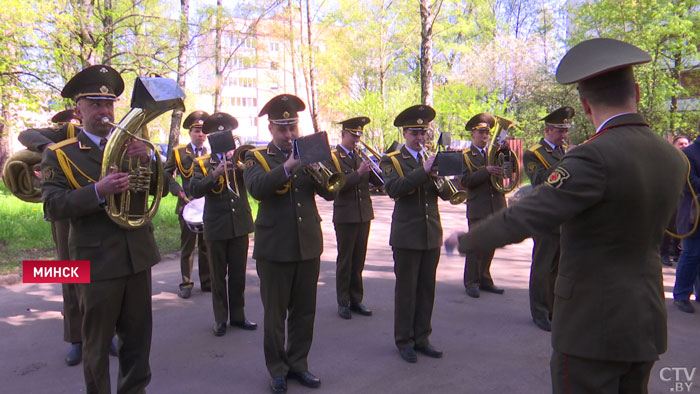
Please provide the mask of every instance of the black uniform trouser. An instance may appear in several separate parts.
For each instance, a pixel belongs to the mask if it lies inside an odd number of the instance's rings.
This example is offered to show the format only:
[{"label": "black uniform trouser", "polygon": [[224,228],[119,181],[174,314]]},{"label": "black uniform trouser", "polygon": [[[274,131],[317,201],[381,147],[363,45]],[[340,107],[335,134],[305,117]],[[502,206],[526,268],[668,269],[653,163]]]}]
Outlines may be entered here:
[{"label": "black uniform trouser", "polygon": [[246,276],[246,265],[249,241],[248,235],[222,240],[213,240],[207,241],[209,251],[213,306],[215,321],[219,323],[224,323],[228,320],[239,322],[245,320],[245,313],[244,309],[245,303],[244,296]]},{"label": "black uniform trouser", "polygon": [[194,259],[194,249],[198,248],[198,263],[200,282],[201,288],[206,288],[211,287],[210,274],[207,247],[206,243],[203,238],[203,233],[196,233],[190,230],[182,216],[183,215],[179,215],[179,219],[181,230],[181,267],[182,283],[178,286],[181,288],[193,288],[194,282],[192,278],[192,274]]},{"label": "black uniform trouser", "polygon": [[[257,270],[260,280],[260,290],[264,311],[264,352],[267,369],[272,377],[286,376],[289,371],[303,372],[308,370],[307,358],[312,342],[315,316],[317,287],[320,265],[320,258],[293,262],[281,262],[257,259]],[[285,349],[285,319],[288,336]]]},{"label": "black uniform trouser", "polygon": [[637,362],[627,362],[596,360],[578,357],[558,352],[554,349],[550,363],[553,394],[586,394],[590,393],[603,394],[648,394],[648,383],[651,369],[655,361]]},{"label": "black uniform trouser", "polygon": [[398,348],[409,347],[422,347],[430,344],[429,337],[432,332],[431,321],[434,301],[436,282],[436,271],[440,255],[440,248],[424,250],[413,250],[393,247],[394,269],[396,278],[395,285],[395,310],[394,329],[395,343]]},{"label": "black uniform trouser", "polygon": [[151,378],[149,360],[152,332],[151,283],[151,271],[148,269],[135,274],[117,278],[97,281],[87,284],[79,284],[78,289],[84,315],[83,324],[83,359],[84,375],[88,394],[110,394],[109,351],[111,341],[115,331],[119,339],[118,351],[119,369],[117,387],[117,394],[143,393]]},{"label": "black uniform trouser", "polygon": [[[78,343],[82,341],[81,336],[82,314],[80,310],[77,289],[77,284],[71,283],[62,283],[64,341],[71,343]],[[53,239],[56,246],[57,254],[59,260],[70,260],[68,240],[69,235],[70,223],[68,218],[63,220],[51,221],[51,227]]]},{"label": "black uniform trouser", "polygon": [[347,306],[351,303],[358,304],[362,302],[363,296],[363,287],[362,274],[364,267],[371,221],[361,223],[348,223],[334,224],[336,233],[337,247],[338,251],[336,263],[336,289],[338,305]]},{"label": "black uniform trouser", "polygon": [[[484,286],[492,285],[494,283],[490,274],[490,266],[496,249],[491,249],[491,250],[480,252],[473,250],[468,250],[466,254],[463,280],[465,288]],[[468,219],[468,223],[469,229],[476,228],[482,219]]]},{"label": "black uniform trouser", "polygon": [[551,319],[553,307],[554,293],[554,284],[557,276],[560,253],[559,240],[559,235],[547,235],[533,236],[534,243],[532,255],[532,260],[529,284],[529,292],[531,314],[533,319]]}]

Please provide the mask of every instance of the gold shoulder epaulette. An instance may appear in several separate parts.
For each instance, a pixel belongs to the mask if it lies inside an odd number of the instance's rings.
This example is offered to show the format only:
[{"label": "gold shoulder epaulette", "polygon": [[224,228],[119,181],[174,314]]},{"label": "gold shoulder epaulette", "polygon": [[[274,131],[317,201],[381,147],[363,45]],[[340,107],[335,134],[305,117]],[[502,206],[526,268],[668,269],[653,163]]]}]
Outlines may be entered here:
[{"label": "gold shoulder epaulette", "polygon": [[59,149],[71,144],[78,142],[78,138],[70,138],[57,143],[56,143],[49,147],[50,150],[54,151],[57,149]]},{"label": "gold shoulder epaulette", "polygon": [[389,157],[394,156],[399,154],[400,152],[400,150],[396,150],[396,151],[389,153],[385,156]]},{"label": "gold shoulder epaulette", "polygon": [[176,146],[175,149],[185,148],[188,144],[180,144]]},{"label": "gold shoulder epaulette", "polygon": [[543,145],[539,144],[536,144],[527,150],[529,150],[529,151],[533,152],[538,149]]},{"label": "gold shoulder epaulette", "polygon": [[205,154],[207,155],[203,155],[197,158],[198,161],[203,161],[207,160],[212,156],[209,154]]},{"label": "gold shoulder epaulette", "polygon": [[331,150],[331,152],[332,154],[337,152],[337,148],[335,148]]},{"label": "gold shoulder epaulette", "polygon": [[264,147],[259,147],[261,148],[255,148],[250,150],[254,152],[257,151],[265,150],[268,148]]}]

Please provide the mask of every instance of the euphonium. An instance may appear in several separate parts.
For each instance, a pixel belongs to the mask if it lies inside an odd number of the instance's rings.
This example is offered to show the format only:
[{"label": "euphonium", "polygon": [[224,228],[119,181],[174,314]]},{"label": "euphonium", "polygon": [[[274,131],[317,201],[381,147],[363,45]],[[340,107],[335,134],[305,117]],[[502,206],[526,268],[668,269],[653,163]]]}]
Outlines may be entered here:
[{"label": "euphonium", "polygon": [[488,146],[486,166],[497,166],[503,168],[504,175],[490,175],[490,181],[494,188],[501,193],[505,194],[510,192],[516,188],[520,182],[520,171],[518,157],[508,146],[506,140],[507,135],[510,129],[516,125],[516,122],[496,115],[496,129]]},{"label": "euphonium", "polygon": [[[114,170],[128,172],[129,188],[121,193],[106,196],[106,211],[111,220],[126,229],[135,229],[146,225],[156,214],[163,192],[165,180],[161,157],[155,146],[148,140],[136,135],[145,131],[146,125],[151,121],[167,111],[174,109],[184,110],[183,93],[180,87],[172,80],[164,78],[137,78],[135,82],[130,110],[118,124],[111,122],[106,117],[102,119],[103,123],[112,125],[114,129],[104,149],[101,173],[101,179]],[[128,142],[134,139],[144,142],[156,160],[155,177],[150,162],[144,165],[140,164],[140,159],[126,157]],[[155,194],[149,203],[151,189],[155,189]]]}]

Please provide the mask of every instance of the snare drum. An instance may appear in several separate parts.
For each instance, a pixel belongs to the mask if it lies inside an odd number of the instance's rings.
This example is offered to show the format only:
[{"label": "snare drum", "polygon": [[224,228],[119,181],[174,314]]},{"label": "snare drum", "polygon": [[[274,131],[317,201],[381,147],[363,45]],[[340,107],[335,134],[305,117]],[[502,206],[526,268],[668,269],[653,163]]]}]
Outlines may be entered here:
[{"label": "snare drum", "polygon": [[204,212],[205,198],[201,196],[201,198],[194,199],[185,205],[182,212],[182,216],[188,228],[193,232],[198,233],[202,233],[204,229],[203,226],[203,216]]}]

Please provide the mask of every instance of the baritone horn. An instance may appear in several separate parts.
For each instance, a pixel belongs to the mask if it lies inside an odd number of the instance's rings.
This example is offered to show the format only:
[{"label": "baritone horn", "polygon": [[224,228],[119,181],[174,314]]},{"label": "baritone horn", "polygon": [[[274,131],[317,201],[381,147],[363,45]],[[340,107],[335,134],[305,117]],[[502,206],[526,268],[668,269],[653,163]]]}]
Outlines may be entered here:
[{"label": "baritone horn", "polygon": [[[139,78],[135,80],[130,110],[117,125],[108,118],[103,118],[102,122],[113,127],[111,135],[104,149],[101,173],[101,179],[114,170],[128,172],[129,188],[124,192],[106,196],[106,211],[111,220],[121,227],[127,229],[137,229],[149,223],[156,214],[164,189],[164,174],[162,160],[154,144],[147,139],[140,136],[146,134],[146,124],[168,111],[176,109],[184,110],[184,93],[174,80],[152,76],[152,78]],[[152,169],[151,162],[142,165],[139,158],[127,158],[128,141],[137,140],[143,142],[155,158],[155,169]],[[151,191],[155,191],[154,196],[150,197]]]},{"label": "baritone horn", "polygon": [[490,175],[490,181],[493,187],[501,193],[505,194],[514,190],[520,184],[520,174],[519,161],[517,155],[509,147],[507,143],[507,137],[508,133],[517,123],[504,117],[496,116],[496,129],[488,146],[486,166],[497,166],[503,168],[503,175]]}]

